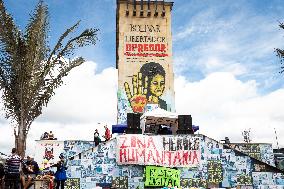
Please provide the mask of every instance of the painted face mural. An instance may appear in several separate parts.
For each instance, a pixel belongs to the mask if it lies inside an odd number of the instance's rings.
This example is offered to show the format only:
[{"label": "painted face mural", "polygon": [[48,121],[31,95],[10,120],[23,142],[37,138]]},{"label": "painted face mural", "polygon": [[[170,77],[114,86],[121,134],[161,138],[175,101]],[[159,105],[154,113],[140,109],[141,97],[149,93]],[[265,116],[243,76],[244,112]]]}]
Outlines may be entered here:
[{"label": "painted face mural", "polygon": [[48,161],[54,158],[53,151],[53,147],[48,146],[45,148],[45,152],[44,159],[48,160]]},{"label": "painted face mural", "polygon": [[148,103],[155,104],[159,104],[162,109],[166,106],[166,102],[159,98],[163,95],[165,88],[165,71],[163,67],[159,64],[154,62],[150,62],[143,65],[137,75],[133,75],[132,79],[132,83],[133,91],[131,94],[130,86],[126,81],[124,85],[126,93],[127,96],[130,104],[133,111],[134,112],[142,113],[144,110],[145,105]]},{"label": "painted face mural", "polygon": [[157,74],[152,80],[150,86],[150,91],[154,96],[158,97],[162,95],[164,91],[165,85],[165,80],[164,76],[163,76],[159,74]]}]

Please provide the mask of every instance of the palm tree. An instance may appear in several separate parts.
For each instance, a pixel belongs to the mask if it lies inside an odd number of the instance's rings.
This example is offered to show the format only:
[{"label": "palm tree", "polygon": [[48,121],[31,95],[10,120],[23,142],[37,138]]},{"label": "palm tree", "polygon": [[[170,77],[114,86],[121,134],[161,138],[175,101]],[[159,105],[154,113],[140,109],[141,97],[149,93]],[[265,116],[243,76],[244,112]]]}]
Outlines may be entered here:
[{"label": "palm tree", "polygon": [[[280,64],[281,63],[280,71],[281,75],[284,71],[284,50],[282,50],[278,48],[276,49],[277,55],[280,59],[281,60]],[[284,29],[284,23],[281,23],[279,24],[280,28]]]},{"label": "palm tree", "polygon": [[19,155],[24,156],[26,147],[26,141],[29,130],[32,123],[42,112],[43,106],[47,106],[49,101],[54,94],[55,89],[62,85],[62,78],[68,75],[71,70],[84,62],[83,57],[72,58],[73,52],[77,47],[82,47],[88,45],[95,45],[97,40],[97,35],[98,29],[93,28],[84,30],[80,35],[73,37],[69,36],[78,28],[79,22],[68,29],[62,34],[52,51],[49,47],[47,37],[49,32],[48,11],[48,7],[40,0],[31,16],[24,32],[19,29],[14,22],[10,14],[6,11],[3,0],[0,0],[0,87],[5,110],[5,117],[11,121],[11,125],[14,126],[15,145]]}]

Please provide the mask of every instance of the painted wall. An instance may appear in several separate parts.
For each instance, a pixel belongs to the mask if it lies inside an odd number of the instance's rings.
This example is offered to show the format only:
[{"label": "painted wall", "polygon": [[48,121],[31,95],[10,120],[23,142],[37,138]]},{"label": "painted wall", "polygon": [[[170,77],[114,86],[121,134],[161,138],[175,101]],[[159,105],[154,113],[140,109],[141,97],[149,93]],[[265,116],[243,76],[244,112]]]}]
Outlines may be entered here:
[{"label": "painted wall", "polygon": [[[86,151],[81,154],[81,160],[78,155],[74,160],[69,161],[68,177],[74,179],[80,179],[76,186],[85,189],[89,189],[98,186],[105,187],[116,186],[116,188],[130,189],[144,188],[144,167],[143,163],[135,160],[140,160],[149,158],[149,161],[144,161],[145,164],[158,166],[170,161],[154,161],[154,159],[158,160],[161,154],[153,153],[156,149],[167,154],[172,154],[172,167],[180,170],[180,188],[184,189],[193,187],[198,188],[223,188],[227,187],[252,188],[268,189],[269,188],[284,188],[284,175],[276,172],[274,168],[269,165],[256,160],[226,147],[216,141],[201,135],[169,136],[124,135],[105,143],[101,143],[98,147]],[[135,165],[131,162],[118,160],[121,149],[128,149],[130,156],[135,157],[135,150],[139,152],[140,157],[132,160],[142,165]],[[197,163],[193,162],[192,156],[180,156],[191,151],[200,152]],[[185,145],[187,142],[187,149],[183,146],[179,148],[181,140]],[[170,140],[169,144],[159,144],[160,141],[168,141]],[[180,164],[185,161],[187,164]],[[145,150],[145,154],[140,152]],[[148,152],[144,149],[147,148]]]},{"label": "painted wall", "polygon": [[37,140],[36,143],[36,151],[34,159],[38,162],[40,169],[43,169],[49,167],[57,162],[59,160],[58,156],[59,158],[60,153],[62,153],[64,149],[64,141],[50,140]]},{"label": "painted wall", "polygon": [[275,166],[275,162],[273,152],[272,144],[258,143],[232,143],[228,145],[230,146],[230,147],[237,150],[249,155],[250,156],[262,161],[270,165]]},{"label": "painted wall", "polygon": [[166,13],[164,17],[161,16],[163,7],[160,1],[157,6],[158,16],[153,16],[156,8],[153,0],[150,4],[151,16],[147,16],[147,2],[144,0],[144,15],[140,17],[140,2],[136,4],[137,15],[133,16],[134,5],[132,0],[128,5],[129,15],[126,15],[127,6],[126,1],[118,0],[117,11],[118,20],[117,31],[117,52],[118,82],[118,111],[117,120],[119,124],[126,123],[126,117],[128,112],[136,112],[143,113],[146,103],[159,104],[160,107],[169,111],[174,111],[174,94],[173,77],[172,54],[171,18],[171,3],[165,3],[165,9]]},{"label": "painted wall", "polygon": [[67,159],[76,155],[83,151],[85,151],[93,147],[93,142],[91,141],[82,141],[70,140],[66,141],[50,140],[37,140],[36,142],[36,146],[35,161],[37,161],[41,169],[47,168],[56,163],[59,161],[59,157],[60,153],[64,153],[64,154]]}]

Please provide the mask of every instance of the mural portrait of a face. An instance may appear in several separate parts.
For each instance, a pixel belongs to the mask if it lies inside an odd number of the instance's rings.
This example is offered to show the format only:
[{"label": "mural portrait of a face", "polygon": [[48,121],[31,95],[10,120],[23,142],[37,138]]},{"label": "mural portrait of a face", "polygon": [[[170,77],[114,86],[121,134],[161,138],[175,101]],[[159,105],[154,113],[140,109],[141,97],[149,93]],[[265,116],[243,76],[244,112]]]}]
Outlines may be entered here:
[{"label": "mural portrait of a face", "polygon": [[163,67],[159,64],[154,62],[144,64],[141,68],[140,71],[142,74],[142,83],[144,86],[147,81],[148,90],[147,88],[147,96],[148,102],[155,103],[159,103],[159,97],[164,93],[165,87],[165,71]]},{"label": "mural portrait of a face", "polygon": [[131,90],[129,85],[128,82],[125,82],[124,85],[127,97],[130,104],[132,108],[133,112],[138,112],[142,113],[144,110],[145,105],[148,103],[155,104],[159,104],[161,108],[166,109],[166,102],[160,98],[163,94],[165,90],[165,71],[163,67],[159,64],[154,62],[149,62],[151,63],[147,63],[143,64],[138,73],[132,76],[132,83],[133,93],[131,93]]}]

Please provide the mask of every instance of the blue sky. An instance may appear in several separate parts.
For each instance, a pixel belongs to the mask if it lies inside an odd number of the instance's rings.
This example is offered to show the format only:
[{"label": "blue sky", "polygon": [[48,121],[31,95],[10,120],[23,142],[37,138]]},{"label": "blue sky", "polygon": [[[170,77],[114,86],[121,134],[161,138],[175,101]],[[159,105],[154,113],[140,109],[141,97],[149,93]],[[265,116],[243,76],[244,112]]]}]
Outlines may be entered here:
[{"label": "blue sky", "polygon": [[[284,48],[284,31],[279,30],[278,22],[284,20],[283,3],[281,0],[241,0],[237,1],[225,0],[205,0],[201,1],[197,0],[175,0],[172,14],[172,26],[174,59],[175,73],[179,75],[184,75],[189,81],[196,81],[202,79],[207,75],[216,71],[232,71],[243,81],[254,79],[261,87],[259,93],[265,93],[283,87],[283,76],[278,75],[279,61],[275,55],[274,48]],[[86,0],[82,1],[78,0],[66,0],[62,1],[54,0],[49,0],[47,3],[49,7],[50,15],[51,44],[54,45],[55,41],[66,28],[70,26],[78,20],[82,21],[80,30],[89,27],[95,27],[100,29],[98,46],[85,48],[78,50],[78,54],[82,55],[88,60],[99,62],[98,67],[100,71],[107,67],[115,66],[115,11],[116,5],[115,0]],[[4,0],[8,10],[15,18],[16,23],[22,28],[26,25],[29,15],[38,1],[32,0],[26,1],[12,0]]]},{"label": "blue sky", "polygon": [[[175,0],[172,12],[173,60],[175,75],[176,107],[178,113],[193,115],[193,124],[201,126],[201,132],[221,141],[226,135],[235,141],[242,141],[241,131],[251,127],[254,142],[270,142],[275,144],[274,127],[280,135],[280,144],[284,145],[283,133],[284,109],[282,103],[284,99],[284,75],[279,75],[280,61],[276,56],[275,48],[284,48],[284,31],[279,29],[279,21],[284,23],[284,5],[282,0]],[[75,70],[66,79],[65,85],[58,89],[52,100],[32,126],[29,142],[39,138],[40,133],[52,129],[63,136],[58,139],[83,138],[91,139],[90,130],[94,130],[94,125],[98,126],[104,122],[112,124],[116,122],[116,95],[117,71],[115,67],[115,18],[116,0],[46,0],[50,14],[50,41],[52,47],[63,31],[81,19],[79,31],[91,27],[100,28],[98,45],[86,47],[77,51],[75,55],[84,57],[88,62]],[[8,12],[12,14],[20,28],[24,29],[30,14],[37,3],[37,0],[4,0]],[[0,149],[8,150],[13,143],[13,135],[9,124],[2,115],[0,119],[0,133],[8,133],[6,137],[0,137]],[[87,128],[84,130],[77,130],[83,127]]]}]

